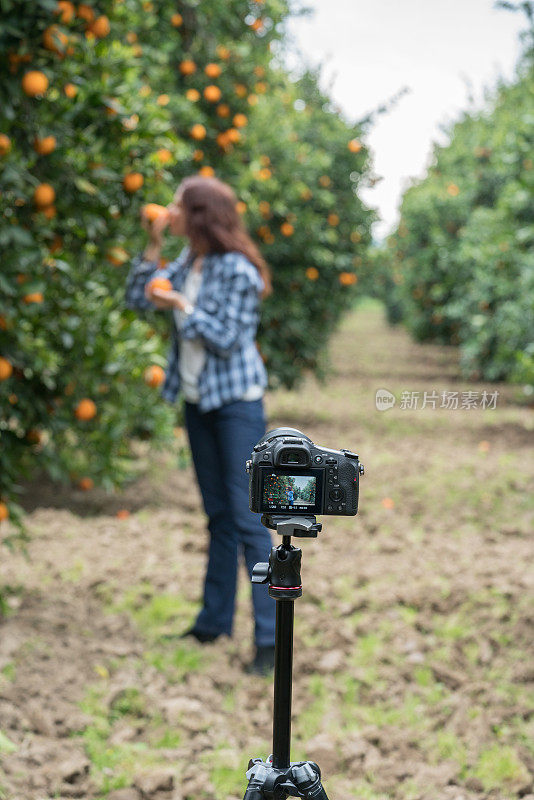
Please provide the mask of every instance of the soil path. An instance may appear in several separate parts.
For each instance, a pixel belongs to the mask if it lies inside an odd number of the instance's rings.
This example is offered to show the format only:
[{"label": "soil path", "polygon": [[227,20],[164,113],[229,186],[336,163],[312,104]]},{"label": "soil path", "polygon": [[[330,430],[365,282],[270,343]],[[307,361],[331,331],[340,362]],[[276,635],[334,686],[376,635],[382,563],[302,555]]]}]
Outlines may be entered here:
[{"label": "soil path", "polygon": [[[514,403],[514,388],[462,382],[453,349],[413,344],[402,330],[388,328],[376,306],[366,306],[347,317],[331,345],[332,375],[324,386],[309,379],[298,393],[274,392],[265,399],[271,428],[283,424],[299,428],[320,444],[357,450],[367,470],[361,486],[361,514],[349,519],[324,517],[321,538],[302,542],[304,597],[296,605],[293,757],[319,761],[330,797],[474,800],[533,796],[532,646],[533,412]],[[242,672],[252,652],[248,581],[241,575],[235,637],[202,647],[166,639],[189,625],[198,606],[206,551],[204,520],[191,466],[178,470],[173,453],[156,453],[139,444],[140,478],[121,495],[89,494],[39,481],[28,487],[29,558],[1,553],[0,584],[8,587],[9,615],[0,621],[0,800],[27,800],[74,797],[122,800],[194,800],[242,797],[247,758],[270,753],[271,683]],[[397,403],[388,411],[377,411],[374,394],[380,388],[394,393]],[[456,393],[459,403],[475,402],[476,408],[443,408],[443,392]],[[480,407],[483,392],[498,393],[496,409]],[[127,520],[115,517],[119,508],[131,511]]]}]

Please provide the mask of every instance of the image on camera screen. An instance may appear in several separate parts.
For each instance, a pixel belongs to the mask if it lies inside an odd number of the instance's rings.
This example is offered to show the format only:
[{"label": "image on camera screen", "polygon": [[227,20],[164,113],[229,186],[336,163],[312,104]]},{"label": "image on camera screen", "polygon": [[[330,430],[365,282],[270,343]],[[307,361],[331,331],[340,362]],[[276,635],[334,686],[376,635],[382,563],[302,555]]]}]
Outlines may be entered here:
[{"label": "image on camera screen", "polygon": [[306,510],[316,505],[317,477],[308,475],[298,476],[267,473],[264,475],[263,492],[263,508],[271,510]]}]

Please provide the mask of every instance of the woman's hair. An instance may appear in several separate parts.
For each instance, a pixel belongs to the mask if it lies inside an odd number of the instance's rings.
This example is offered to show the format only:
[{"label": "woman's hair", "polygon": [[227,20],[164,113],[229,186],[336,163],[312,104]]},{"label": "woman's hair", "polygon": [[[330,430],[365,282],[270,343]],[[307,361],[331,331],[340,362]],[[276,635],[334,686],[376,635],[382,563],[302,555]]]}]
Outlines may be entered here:
[{"label": "woman's hair", "polygon": [[264,282],[264,289],[261,296],[265,297],[272,293],[272,285],[269,267],[244,227],[236,207],[237,203],[236,195],[229,185],[215,178],[199,176],[190,176],[182,181],[178,190],[181,194],[182,205],[184,212],[186,234],[191,241],[192,249],[197,252],[224,253],[234,251],[241,252],[258,270]]}]

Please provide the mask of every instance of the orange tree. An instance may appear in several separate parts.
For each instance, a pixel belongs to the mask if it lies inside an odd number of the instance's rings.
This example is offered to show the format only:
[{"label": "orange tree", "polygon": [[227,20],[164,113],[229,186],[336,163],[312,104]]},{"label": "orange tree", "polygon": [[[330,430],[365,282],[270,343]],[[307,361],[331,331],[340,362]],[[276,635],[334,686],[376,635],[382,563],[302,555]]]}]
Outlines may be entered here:
[{"label": "orange tree", "polygon": [[[531,110],[534,102],[534,56],[531,28],[526,35],[526,47],[514,81],[500,86],[488,97],[485,109],[465,114],[451,129],[449,144],[435,149],[433,162],[425,178],[413,185],[403,196],[400,225],[389,241],[389,253],[382,259],[381,278],[390,315],[401,313],[404,322],[417,339],[432,339],[460,346],[460,361],[465,374],[477,378],[534,383],[534,328],[531,302],[534,291],[533,226],[534,171],[533,166],[534,128]],[[532,12],[532,3],[524,6]]]},{"label": "orange tree", "polygon": [[[0,518],[20,523],[20,509],[14,500],[20,476],[39,466],[57,480],[71,481],[81,489],[121,485],[130,473],[130,441],[133,434],[165,439],[171,435],[177,411],[159,400],[157,388],[162,381],[169,321],[163,313],[147,314],[144,319],[124,308],[124,281],[131,256],[145,245],[138,224],[140,207],[147,202],[168,203],[178,182],[190,173],[214,174],[235,186],[244,216],[273,270],[275,293],[265,306],[259,345],[274,384],[295,385],[304,370],[325,371],[320,357],[329,334],[351,301],[369,237],[370,214],[357,198],[357,185],[368,168],[368,154],[361,142],[363,130],[344,121],[318,89],[316,76],[309,74],[296,82],[289,79],[282,66],[283,22],[291,10],[283,0],[182,2],[97,1],[74,5],[68,0],[4,0],[0,32],[2,80],[0,90],[1,243],[4,256],[0,284]],[[169,242],[164,257],[174,257],[177,249]]]}]

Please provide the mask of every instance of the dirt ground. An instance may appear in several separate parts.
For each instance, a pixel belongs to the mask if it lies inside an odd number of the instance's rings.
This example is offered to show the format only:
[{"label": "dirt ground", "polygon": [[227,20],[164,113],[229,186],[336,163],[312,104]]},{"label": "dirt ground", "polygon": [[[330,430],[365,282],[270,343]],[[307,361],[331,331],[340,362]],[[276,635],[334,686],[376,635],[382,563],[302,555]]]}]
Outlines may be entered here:
[{"label": "dirt ground", "polygon": [[[361,483],[360,512],[356,518],[324,518],[319,539],[295,541],[303,550],[303,598],[296,602],[292,758],[318,761],[329,796],[381,800],[481,800],[485,798],[534,798],[532,493],[534,469],[534,413],[516,402],[516,388],[460,380],[454,349],[413,344],[403,330],[388,328],[378,307],[368,304],[347,317],[331,345],[332,375],[324,386],[310,378],[297,393],[273,392],[266,398],[269,426],[288,425],[301,429],[319,444],[358,451],[367,471]],[[248,759],[271,753],[272,681],[243,673],[253,651],[248,578],[241,574],[234,636],[203,646],[171,638],[191,624],[199,605],[207,545],[205,522],[191,467],[178,469],[176,452],[156,452],[138,443],[141,477],[122,494],[86,493],[39,480],[26,487],[29,534],[28,557],[0,550],[0,585],[6,587],[9,612],[0,622],[0,800],[47,800],[51,798],[109,798],[113,800],[214,800],[243,797]],[[420,408],[424,393],[477,393],[499,391],[496,408]],[[385,388],[396,396],[396,405],[386,412],[375,409],[375,392]],[[419,392],[417,408],[404,408],[401,394]]]}]

